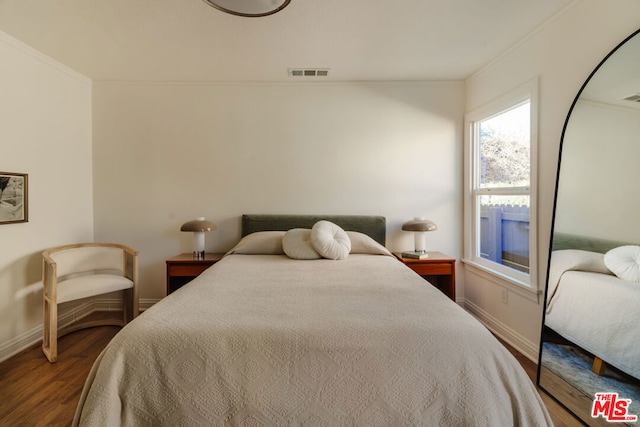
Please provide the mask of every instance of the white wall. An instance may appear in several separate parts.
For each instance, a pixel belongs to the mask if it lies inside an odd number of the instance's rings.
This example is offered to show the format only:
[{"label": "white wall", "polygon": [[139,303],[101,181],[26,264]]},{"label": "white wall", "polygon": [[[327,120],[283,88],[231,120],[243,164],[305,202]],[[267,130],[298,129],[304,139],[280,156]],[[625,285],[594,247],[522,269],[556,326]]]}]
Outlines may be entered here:
[{"label": "white wall", "polygon": [[29,222],[0,225],[0,336],[0,358],[19,349],[41,334],[42,315],[41,272],[41,252],[49,247],[76,241],[91,241],[93,237],[91,114],[91,85],[90,81],[27,47],[4,33],[0,32],[0,148],[0,171],[27,173],[29,181]]},{"label": "white wall", "polygon": [[638,212],[640,212],[640,199],[637,195],[638,163],[640,156],[640,144],[637,139],[640,134],[640,110],[614,106],[581,100],[574,106],[563,144],[563,156],[558,196],[555,228],[556,232],[634,243],[640,242],[640,227],[638,227]]},{"label": "white wall", "polygon": [[[539,107],[538,246],[538,275],[541,289],[545,283],[558,154],[562,128],[573,99],[588,76],[609,51],[640,26],[640,3],[636,0],[618,0],[614,2],[605,2],[597,0],[582,0],[576,2],[557,18],[484,68],[466,82],[466,111],[472,111],[537,76],[540,82]],[[509,292],[508,304],[500,303],[500,291],[505,284],[482,277],[470,267],[465,269],[465,303],[467,307],[497,329],[529,356],[535,357],[538,345],[542,312],[542,305],[513,292]]]},{"label": "white wall", "polygon": [[439,230],[428,235],[428,248],[459,256],[461,241],[461,186],[463,90],[462,82],[415,83],[257,84],[162,84],[98,83],[93,87],[95,239],[120,241],[140,250],[141,297],[143,302],[164,297],[166,258],[190,250],[191,235],[178,231],[181,223],[202,215],[218,224],[218,230],[207,235],[207,251],[227,251],[240,239],[240,216],[245,213],[377,214],[387,216],[387,246],[394,251],[413,248],[413,235],[400,231],[401,222],[423,214],[438,224]]}]

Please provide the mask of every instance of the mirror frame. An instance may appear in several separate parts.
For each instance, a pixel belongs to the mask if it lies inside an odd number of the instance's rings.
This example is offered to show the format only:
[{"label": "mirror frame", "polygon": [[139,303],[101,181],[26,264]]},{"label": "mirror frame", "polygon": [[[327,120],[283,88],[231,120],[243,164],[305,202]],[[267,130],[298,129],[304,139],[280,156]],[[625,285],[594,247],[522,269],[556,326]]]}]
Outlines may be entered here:
[{"label": "mirror frame", "polygon": [[[541,383],[542,357],[542,351],[544,339],[544,327],[546,318],[547,302],[547,295],[549,283],[549,275],[551,260],[551,256],[553,249],[553,239],[555,231],[556,221],[556,212],[558,197],[561,169],[562,158],[566,131],[574,109],[583,92],[594,76],[609,59],[617,52],[629,41],[633,38],[640,35],[640,28],[628,36],[618,44],[603,58],[589,75],[580,88],[569,109],[563,126],[559,148],[559,154],[557,164],[556,180],[553,207],[551,228],[550,233],[545,286],[543,296],[543,308],[539,347],[537,372],[536,383],[537,387],[568,411],[578,420],[585,425],[611,425],[601,419],[587,418],[579,416],[573,408],[569,406],[552,391],[544,387]],[[590,411],[591,407],[586,409]]]}]

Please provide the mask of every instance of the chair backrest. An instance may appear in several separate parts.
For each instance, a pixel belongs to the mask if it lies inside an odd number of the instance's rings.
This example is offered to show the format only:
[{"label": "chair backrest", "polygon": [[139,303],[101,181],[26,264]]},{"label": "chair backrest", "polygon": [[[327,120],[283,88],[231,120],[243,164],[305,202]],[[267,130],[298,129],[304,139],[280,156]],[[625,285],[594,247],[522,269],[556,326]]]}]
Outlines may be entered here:
[{"label": "chair backrest", "polygon": [[105,243],[84,243],[53,248],[44,252],[45,259],[47,256],[56,263],[57,277],[62,277],[77,273],[81,273],[104,270],[116,270],[125,275],[126,261],[126,248],[121,245]]}]

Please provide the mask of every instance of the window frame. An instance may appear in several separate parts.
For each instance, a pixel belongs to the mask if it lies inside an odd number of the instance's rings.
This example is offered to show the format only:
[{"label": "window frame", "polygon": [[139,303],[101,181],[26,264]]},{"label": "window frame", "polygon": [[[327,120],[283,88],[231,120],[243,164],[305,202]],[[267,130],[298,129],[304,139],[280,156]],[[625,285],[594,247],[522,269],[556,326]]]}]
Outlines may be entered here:
[{"label": "window frame", "polygon": [[[536,294],[540,293],[538,282],[537,241],[537,185],[538,121],[538,82],[536,78],[512,90],[495,100],[465,114],[464,149],[464,173],[465,177],[464,204],[464,253],[463,262],[481,270],[492,278],[497,278],[517,286],[522,290],[529,291]],[[528,187],[481,188],[477,181],[479,165],[479,123],[522,105],[526,102],[530,102],[530,181]],[[529,194],[529,275],[514,269],[483,258],[479,256],[480,234],[479,220],[480,208],[479,198],[483,195],[500,195],[525,194]]]}]

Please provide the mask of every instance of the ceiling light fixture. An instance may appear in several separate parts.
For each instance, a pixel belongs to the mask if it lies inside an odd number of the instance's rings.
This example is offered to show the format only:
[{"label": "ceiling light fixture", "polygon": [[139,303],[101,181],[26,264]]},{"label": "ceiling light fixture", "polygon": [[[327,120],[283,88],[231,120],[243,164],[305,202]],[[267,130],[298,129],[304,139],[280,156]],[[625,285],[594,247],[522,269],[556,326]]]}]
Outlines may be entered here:
[{"label": "ceiling light fixture", "polygon": [[202,0],[213,7],[227,13],[239,16],[248,17],[259,17],[273,14],[283,9],[289,4],[291,0]]}]

